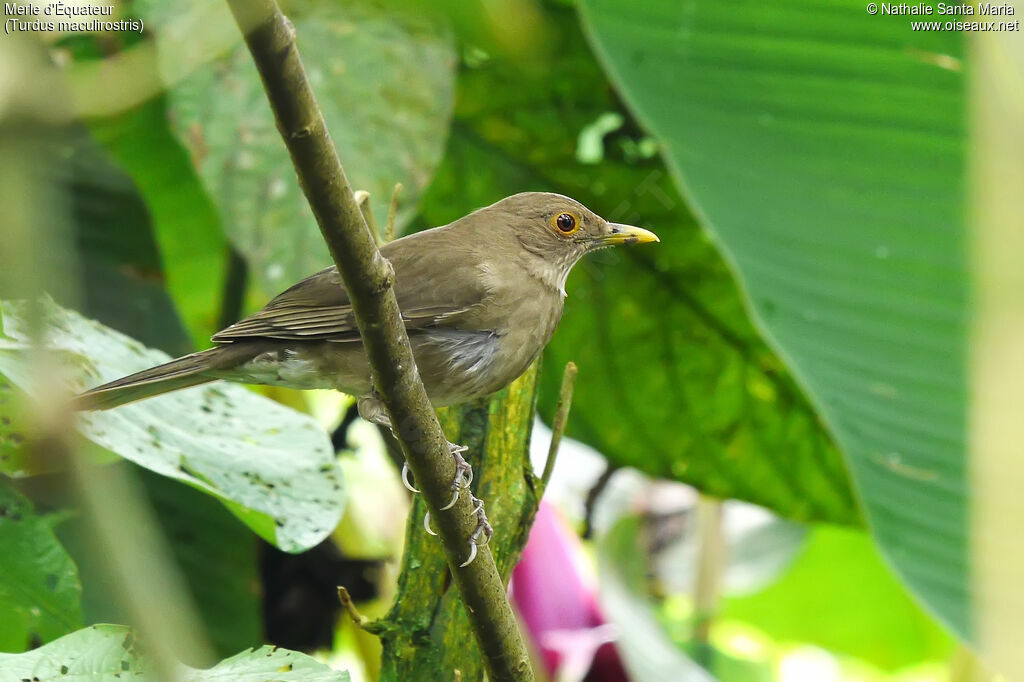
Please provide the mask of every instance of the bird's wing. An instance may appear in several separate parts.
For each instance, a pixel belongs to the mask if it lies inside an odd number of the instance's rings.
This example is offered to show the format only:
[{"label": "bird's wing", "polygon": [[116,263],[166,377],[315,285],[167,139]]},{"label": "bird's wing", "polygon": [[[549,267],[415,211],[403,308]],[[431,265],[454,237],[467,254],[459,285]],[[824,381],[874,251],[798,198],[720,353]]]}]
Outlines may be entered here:
[{"label": "bird's wing", "polygon": [[[435,229],[400,239],[385,246],[381,251],[392,263],[396,273],[395,292],[408,331],[441,326],[457,327],[463,316],[481,303],[487,294],[474,262],[452,246],[449,235],[436,235]],[[212,339],[216,343],[228,343],[243,339],[263,338],[289,340],[327,340],[337,342],[356,341],[360,338],[348,295],[334,266],[306,278],[271,300],[263,309],[217,333]]]}]

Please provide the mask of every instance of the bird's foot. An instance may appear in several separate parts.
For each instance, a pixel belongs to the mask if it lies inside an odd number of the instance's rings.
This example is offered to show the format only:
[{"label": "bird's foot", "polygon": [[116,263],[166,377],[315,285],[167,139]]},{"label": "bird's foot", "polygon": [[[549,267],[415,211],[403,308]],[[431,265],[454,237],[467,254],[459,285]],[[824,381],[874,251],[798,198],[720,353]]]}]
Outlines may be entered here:
[{"label": "bird's foot", "polygon": [[[477,525],[470,537],[468,542],[470,549],[468,558],[458,567],[465,567],[471,564],[477,556],[479,547],[488,545],[493,533],[493,528],[489,523],[484,508],[484,502],[472,495],[474,507],[473,513],[477,516]],[[430,515],[428,511],[424,516],[424,529],[430,535],[435,536],[438,534],[430,527]]]},{"label": "bird's foot", "polygon": [[460,564],[460,567],[465,567],[471,564],[476,558],[478,551],[478,547],[488,545],[493,533],[493,529],[489,523],[484,508],[484,502],[472,495],[474,506],[474,513],[477,518],[477,525],[469,539],[470,552],[468,557],[464,563]]},{"label": "bird's foot", "polygon": [[422,492],[412,484],[409,479],[409,468],[407,462],[403,462],[403,466],[401,474],[401,478],[404,486],[410,491],[415,494]]},{"label": "bird's foot", "polygon": [[[452,508],[457,501],[461,490],[469,488],[473,480],[473,471],[471,466],[461,454],[467,451],[469,447],[448,442],[450,453],[455,460],[456,472],[451,487],[453,494],[452,498],[448,504],[440,509],[445,510]],[[409,481],[409,470],[408,463],[404,463],[401,476],[404,486],[413,493],[421,492]]]},{"label": "bird's foot", "polygon": [[460,491],[469,488],[473,480],[473,471],[471,466],[461,453],[468,451],[468,446],[459,445],[448,442],[449,449],[452,456],[455,461],[456,469],[455,477],[451,484],[451,488],[453,492],[453,496],[450,502],[446,506],[441,508],[442,511],[452,508],[457,501]]}]

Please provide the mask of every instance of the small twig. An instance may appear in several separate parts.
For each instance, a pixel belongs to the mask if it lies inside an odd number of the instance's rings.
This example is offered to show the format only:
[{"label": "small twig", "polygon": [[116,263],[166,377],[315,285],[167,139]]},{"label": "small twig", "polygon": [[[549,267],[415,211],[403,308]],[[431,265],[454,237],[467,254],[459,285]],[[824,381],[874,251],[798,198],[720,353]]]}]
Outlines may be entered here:
[{"label": "small twig", "polygon": [[593,518],[595,511],[597,501],[606,488],[612,477],[619,470],[619,466],[609,462],[605,469],[595,482],[593,486],[587,492],[584,503],[584,517],[582,537],[584,540],[593,538]]},{"label": "small twig", "polygon": [[392,195],[387,218],[385,237],[385,242],[389,243],[396,238],[396,221],[398,202],[398,197],[403,188],[402,183],[396,183]]},{"label": "small twig", "polygon": [[561,387],[553,421],[551,439],[544,469],[541,478],[542,485],[546,487],[553,473],[557,453],[566,427],[571,406],[574,387],[578,369],[574,362],[570,361],[566,365],[563,375]]},{"label": "small twig", "polygon": [[358,190],[354,192],[354,197],[367,226],[375,241],[378,247],[384,243],[374,216],[370,202],[370,193],[364,190]]},{"label": "small twig", "polygon": [[360,613],[354,603],[348,590],[343,586],[338,586],[337,591],[340,602],[355,624],[362,629],[373,632],[374,628],[372,627],[373,621]]},{"label": "small twig", "polygon": [[339,453],[343,450],[347,450],[352,449],[348,437],[348,432],[349,428],[358,418],[358,414],[357,403],[353,401],[344,409],[340,423],[331,434],[331,440],[335,453]]}]

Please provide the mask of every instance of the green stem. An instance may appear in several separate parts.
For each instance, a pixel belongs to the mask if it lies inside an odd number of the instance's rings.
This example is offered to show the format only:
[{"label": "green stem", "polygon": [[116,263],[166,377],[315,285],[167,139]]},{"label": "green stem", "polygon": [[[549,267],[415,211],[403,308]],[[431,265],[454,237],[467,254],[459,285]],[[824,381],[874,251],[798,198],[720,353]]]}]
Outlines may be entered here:
[{"label": "green stem", "polygon": [[385,242],[392,242],[396,237],[396,221],[399,195],[403,188],[402,183],[396,183],[393,190],[388,212],[385,236]]},{"label": "green stem", "polygon": [[417,371],[393,288],[394,273],[389,263],[382,257],[360,211],[325,124],[299,56],[293,25],[283,16],[274,0],[228,0],[262,79],[277,125],[291,156],[297,175],[348,293],[370,365],[373,387],[388,409],[403,450],[444,547],[447,562],[463,600],[491,681],[534,679],[527,652],[490,549],[482,547],[475,562],[460,568],[468,549],[467,541],[477,524],[470,495],[462,495],[452,510],[440,511],[450,499],[450,483],[455,477],[455,464]]},{"label": "green stem", "polygon": [[578,370],[574,362],[569,361],[566,365],[564,372],[558,400],[552,424],[552,434],[544,470],[541,477],[542,486],[546,487],[553,473],[554,467],[559,446],[565,431],[571,406],[575,382]]},{"label": "green stem", "polygon": [[370,194],[364,190],[359,190],[354,193],[356,200],[367,226],[371,233],[378,247],[382,246],[385,242],[382,237],[375,219],[370,202]]},{"label": "green stem", "polygon": [[724,539],[722,518],[723,510],[722,503],[719,499],[701,494],[697,504],[698,545],[697,570],[694,587],[694,599],[695,621],[694,630],[695,660],[706,669],[711,670],[713,663],[713,652],[709,640],[710,630],[717,612],[721,577],[724,569],[726,548]]}]

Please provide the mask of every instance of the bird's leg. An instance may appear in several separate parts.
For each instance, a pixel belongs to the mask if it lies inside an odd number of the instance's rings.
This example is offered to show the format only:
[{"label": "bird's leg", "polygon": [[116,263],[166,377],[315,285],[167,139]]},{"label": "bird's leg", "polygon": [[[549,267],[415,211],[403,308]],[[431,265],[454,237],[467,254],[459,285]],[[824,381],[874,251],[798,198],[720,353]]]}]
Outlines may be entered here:
[{"label": "bird's leg", "polygon": [[[468,450],[467,446],[460,445],[446,441],[451,455],[455,461],[456,469],[456,474],[451,486],[453,493],[452,499],[442,510],[451,509],[457,501],[461,490],[468,489],[473,480],[473,473],[472,468],[462,454]],[[382,404],[378,399],[371,397],[363,397],[358,400],[358,410],[361,417],[367,421],[387,428],[396,436],[390,417]],[[409,480],[409,471],[407,462],[403,463],[402,480],[406,488],[415,493],[420,493]]]},{"label": "bird's leg", "polygon": [[[462,489],[468,489],[473,480],[473,469],[462,455],[469,447],[446,441],[456,466],[456,474],[451,486],[453,494],[451,501],[441,510],[447,510],[454,506]],[[486,515],[483,501],[471,495],[474,507],[473,512],[477,518],[477,525],[469,539],[470,552],[468,558],[460,567],[466,567],[475,560],[479,546],[488,545],[493,532]],[[374,397],[363,397],[358,400],[358,410],[361,417],[367,421],[387,428],[395,435],[394,428],[389,415],[381,402]],[[402,478],[404,485],[415,494],[421,492],[408,481],[408,464],[403,462]],[[437,535],[430,527],[429,511],[424,517],[424,526],[428,534]]]}]

